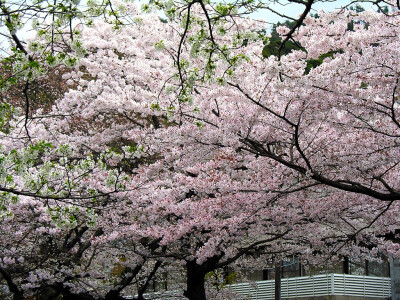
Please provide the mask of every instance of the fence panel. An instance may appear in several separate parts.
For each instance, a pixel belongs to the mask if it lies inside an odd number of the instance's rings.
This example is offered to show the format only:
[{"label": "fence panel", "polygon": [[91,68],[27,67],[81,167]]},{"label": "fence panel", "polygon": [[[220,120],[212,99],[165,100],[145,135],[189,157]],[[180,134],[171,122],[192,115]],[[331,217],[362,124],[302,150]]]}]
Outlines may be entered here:
[{"label": "fence panel", "polygon": [[[327,296],[332,295],[351,296],[366,297],[387,298],[391,296],[390,278],[384,277],[379,277],[361,276],[342,274],[327,274],[308,277],[299,277],[284,279],[281,280],[281,294],[282,298],[294,298],[316,296]],[[234,284],[228,287],[236,293],[242,296],[248,297],[252,300],[265,300],[274,299],[274,280],[268,280],[249,283]]]}]

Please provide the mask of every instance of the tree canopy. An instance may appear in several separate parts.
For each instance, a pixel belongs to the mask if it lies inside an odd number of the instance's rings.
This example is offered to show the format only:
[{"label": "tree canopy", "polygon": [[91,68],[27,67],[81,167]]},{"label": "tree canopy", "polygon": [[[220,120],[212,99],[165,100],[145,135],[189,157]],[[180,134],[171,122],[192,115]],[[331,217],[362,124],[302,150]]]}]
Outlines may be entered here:
[{"label": "tree canopy", "polygon": [[[378,12],[346,8],[328,13],[311,14],[314,1],[292,1],[305,6],[301,15],[267,31],[265,22],[248,18],[250,13],[263,8],[282,15],[267,2],[247,1],[230,3],[199,1],[151,1],[141,7],[129,2],[88,2],[86,6],[73,2],[56,2],[13,3],[0,0],[1,18],[13,47],[2,61],[0,119],[0,237],[4,242],[1,246],[0,277],[9,289],[9,296],[19,300],[31,296],[40,299],[119,299],[128,294],[142,300],[152,280],[160,280],[165,272],[180,270],[186,283],[183,295],[192,300],[225,297],[205,285],[207,274],[220,268],[247,263],[263,269],[266,262],[297,254],[303,261],[316,264],[346,256],[362,259],[374,259],[379,252],[399,256],[399,245],[384,237],[399,228],[400,129],[399,82],[400,17],[397,2],[375,1]],[[31,21],[36,34],[25,40],[17,33],[23,22]]]}]

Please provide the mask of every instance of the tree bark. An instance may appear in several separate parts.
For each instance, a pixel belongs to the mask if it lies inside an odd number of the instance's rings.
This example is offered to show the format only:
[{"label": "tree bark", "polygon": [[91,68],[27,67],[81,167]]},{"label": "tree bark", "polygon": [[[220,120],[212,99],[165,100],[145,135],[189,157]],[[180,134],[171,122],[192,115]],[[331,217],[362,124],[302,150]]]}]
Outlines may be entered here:
[{"label": "tree bark", "polygon": [[10,291],[13,295],[13,300],[20,300],[24,299],[24,297],[23,293],[13,281],[11,275],[5,270],[7,269],[0,268],[0,272],[1,276],[6,282]]},{"label": "tree bark", "polygon": [[[61,282],[59,283],[41,288],[38,294],[35,298],[37,300],[52,300],[57,298],[61,295],[63,300],[92,300],[96,299],[93,296],[86,292],[79,293],[75,293],[71,292],[70,288],[64,286]],[[68,281],[67,279],[66,282]]]},{"label": "tree bark", "polygon": [[137,275],[139,273],[143,266],[141,263],[140,265],[138,265],[133,269],[129,268],[129,267],[125,269],[125,272],[130,274],[129,276],[122,278],[121,283],[111,290],[105,295],[105,300],[111,300],[124,299],[120,296],[120,292],[127,286],[128,286]]},{"label": "tree bark", "polygon": [[148,276],[146,281],[144,285],[139,288],[138,293],[138,300],[145,300],[144,296],[143,296],[147,289],[150,283],[150,282],[156,273],[158,269],[162,264],[162,262],[158,260],[155,264],[154,268]]},{"label": "tree bark", "polygon": [[282,261],[278,261],[275,265],[275,300],[281,300],[281,286],[282,268]]},{"label": "tree bark", "polygon": [[349,259],[348,257],[344,257],[343,264],[343,274],[349,274],[350,272],[350,266]]},{"label": "tree bark", "polygon": [[63,294],[63,300],[94,300],[95,298],[87,293],[83,293],[77,294],[67,293],[69,294]]},{"label": "tree bark", "polygon": [[186,263],[187,275],[187,288],[184,293],[184,296],[191,300],[206,300],[205,285],[205,276],[207,272],[205,267],[201,265],[197,265],[195,261],[190,261]]}]

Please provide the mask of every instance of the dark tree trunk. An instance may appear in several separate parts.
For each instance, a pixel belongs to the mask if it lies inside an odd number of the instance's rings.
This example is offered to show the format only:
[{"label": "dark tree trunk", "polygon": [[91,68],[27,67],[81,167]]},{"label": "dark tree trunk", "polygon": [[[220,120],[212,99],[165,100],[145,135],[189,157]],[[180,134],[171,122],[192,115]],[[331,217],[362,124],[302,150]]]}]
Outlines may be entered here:
[{"label": "dark tree trunk", "polygon": [[88,293],[85,292],[81,293],[72,293],[70,289],[70,288],[64,286],[63,283],[59,283],[51,286],[44,287],[40,290],[39,295],[34,299],[41,300],[52,300],[58,298],[61,294],[63,300],[95,300],[95,298]]},{"label": "dark tree trunk", "polygon": [[350,266],[349,259],[348,257],[344,257],[343,264],[343,274],[349,274],[350,272]]},{"label": "dark tree trunk", "polygon": [[269,274],[268,269],[263,269],[262,272],[262,280],[268,280],[269,278]]},{"label": "dark tree trunk", "polygon": [[56,299],[56,297],[62,292],[58,290],[57,287],[48,286],[40,289],[37,296],[37,300],[49,300]]},{"label": "dark tree trunk", "polygon": [[206,300],[205,285],[205,276],[207,272],[205,267],[201,265],[197,265],[195,261],[190,261],[186,263],[187,275],[187,287],[183,295],[190,300]]},{"label": "dark tree trunk", "polygon": [[23,300],[24,298],[24,297],[23,293],[13,281],[11,275],[5,270],[7,269],[0,268],[0,277],[2,277],[6,282],[10,291],[13,295],[13,300]]},{"label": "dark tree trunk", "polygon": [[24,298],[22,293],[14,293],[13,296],[13,300],[23,300]]},{"label": "dark tree trunk", "polygon": [[125,299],[121,296],[120,295],[120,291],[112,290],[110,291],[106,294],[106,295],[104,299],[107,300],[122,300]]},{"label": "dark tree trunk", "polygon": [[275,264],[275,300],[281,300],[281,287],[282,269],[282,261],[280,261]]},{"label": "dark tree trunk", "polygon": [[75,294],[69,293],[68,294],[64,294],[62,299],[65,300],[94,300],[93,296],[90,295],[86,293]]}]

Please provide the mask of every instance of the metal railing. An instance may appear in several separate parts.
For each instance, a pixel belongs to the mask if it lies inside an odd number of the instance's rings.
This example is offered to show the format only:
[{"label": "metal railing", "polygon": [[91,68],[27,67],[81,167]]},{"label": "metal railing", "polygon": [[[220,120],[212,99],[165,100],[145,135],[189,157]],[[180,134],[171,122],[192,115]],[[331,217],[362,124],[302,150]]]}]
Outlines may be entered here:
[{"label": "metal railing", "polygon": [[[384,277],[361,276],[342,274],[326,274],[307,277],[300,277],[281,279],[281,298],[291,298],[306,297],[335,295],[346,296],[371,297],[378,298],[388,298],[391,294],[390,278]],[[267,280],[248,283],[243,283],[230,285],[230,289],[239,295],[252,300],[265,300],[274,299],[275,289],[274,291],[275,280]]]}]

